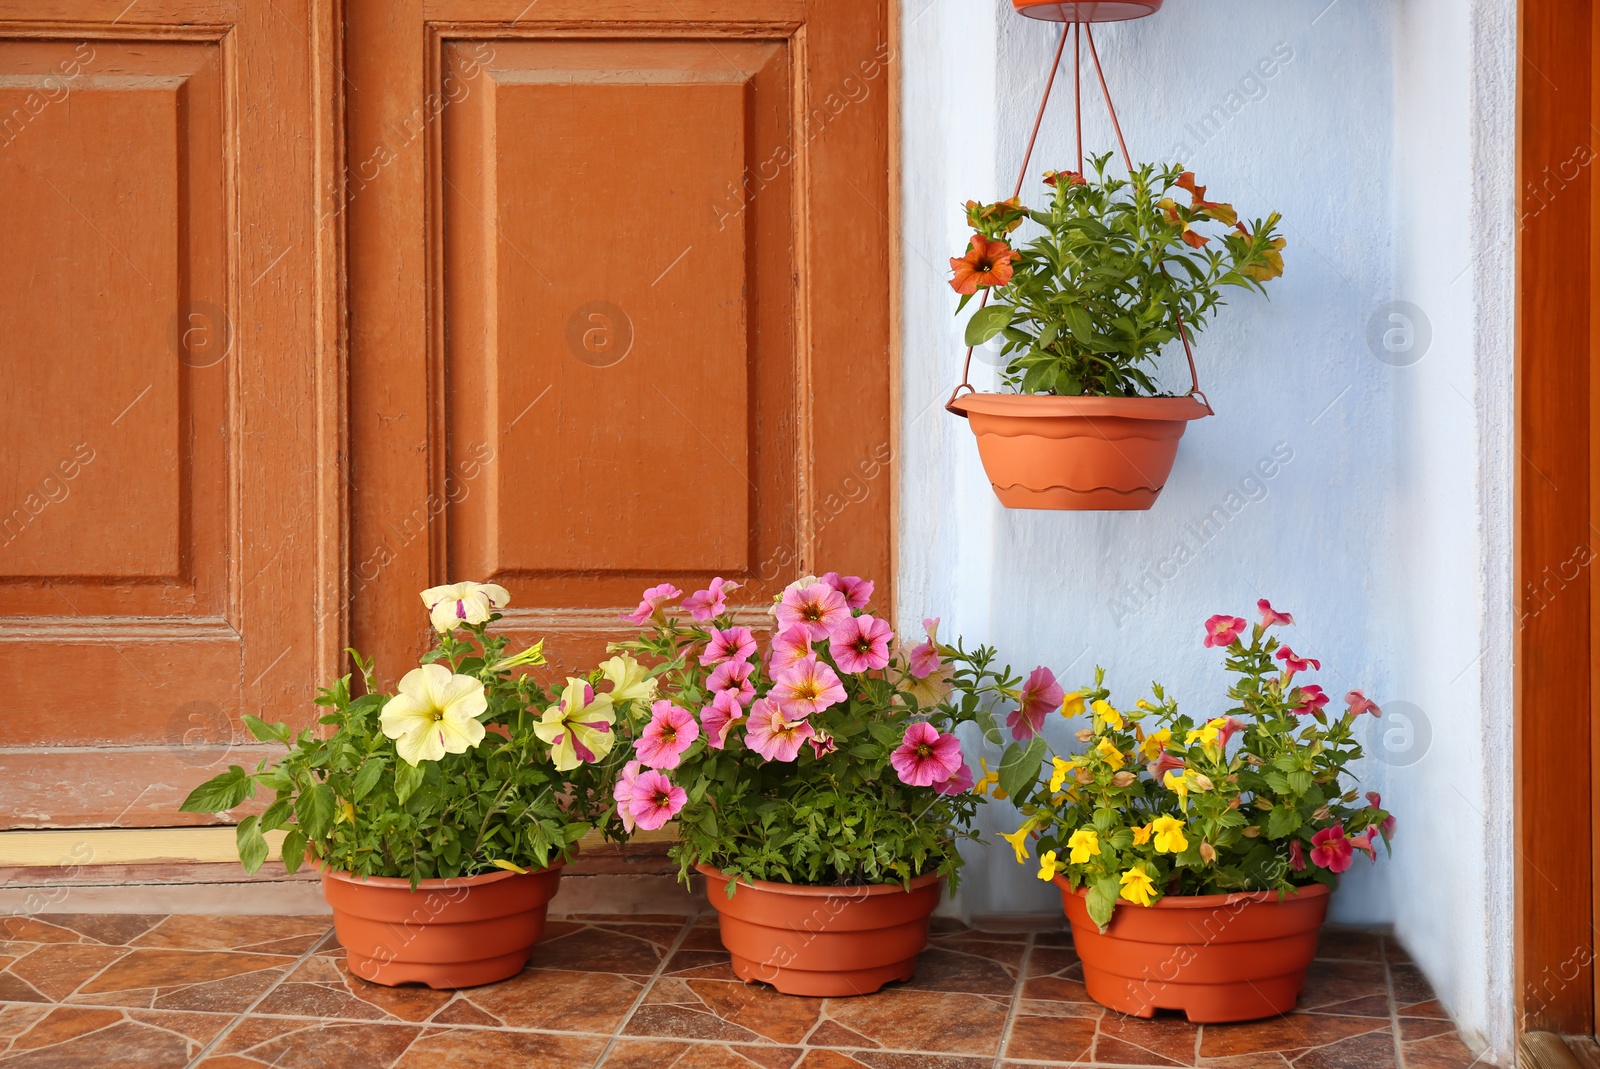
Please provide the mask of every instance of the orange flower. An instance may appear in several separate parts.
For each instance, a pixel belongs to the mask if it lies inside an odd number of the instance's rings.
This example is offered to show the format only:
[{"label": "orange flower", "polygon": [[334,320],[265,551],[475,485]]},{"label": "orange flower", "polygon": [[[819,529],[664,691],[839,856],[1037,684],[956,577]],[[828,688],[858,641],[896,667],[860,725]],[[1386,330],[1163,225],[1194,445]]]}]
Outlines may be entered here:
[{"label": "orange flower", "polygon": [[1048,185],[1055,187],[1060,179],[1065,179],[1068,186],[1087,185],[1086,181],[1080,172],[1072,171],[1052,171],[1044,172],[1043,182]]},{"label": "orange flower", "polygon": [[1186,171],[1179,176],[1176,185],[1190,192],[1194,207],[1210,218],[1229,226],[1237,224],[1237,213],[1230,204],[1207,201],[1205,196],[1207,187],[1196,185],[1194,173]]},{"label": "orange flower", "polygon": [[1015,274],[1011,261],[1016,254],[1004,241],[990,241],[980,234],[974,234],[970,241],[968,252],[964,257],[951,258],[950,263],[955,274],[949,283],[958,294],[971,295],[980,287],[1005,286]]},{"label": "orange flower", "polygon": [[1184,242],[1194,248],[1200,248],[1207,244],[1209,239],[1194,230],[1190,221],[1183,218],[1179,211],[1176,203],[1170,198],[1163,198],[1157,205],[1166,215],[1169,221],[1174,225],[1181,225],[1183,230],[1180,236]]},{"label": "orange flower", "polygon": [[982,230],[985,223],[995,224],[1005,233],[1010,233],[1020,227],[1027,210],[1020,202],[1020,196],[1016,196],[987,206],[970,199],[965,206],[969,225],[975,230]]},{"label": "orange flower", "polygon": [[[1245,269],[1242,273],[1259,282],[1265,282],[1280,277],[1284,270],[1282,251],[1286,246],[1286,239],[1279,237],[1271,241],[1263,253],[1266,263]],[[1247,245],[1253,248],[1256,238],[1241,222],[1234,226],[1242,235]]]}]

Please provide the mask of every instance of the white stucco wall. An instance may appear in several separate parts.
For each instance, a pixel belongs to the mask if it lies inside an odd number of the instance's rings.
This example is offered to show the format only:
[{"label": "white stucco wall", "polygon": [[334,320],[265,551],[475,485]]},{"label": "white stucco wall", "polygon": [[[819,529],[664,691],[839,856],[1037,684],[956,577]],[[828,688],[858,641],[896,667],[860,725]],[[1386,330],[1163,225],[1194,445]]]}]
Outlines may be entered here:
[{"label": "white stucco wall", "polygon": [[[940,408],[960,374],[961,343],[946,262],[966,245],[960,203],[1010,193],[1058,29],[1015,17],[1008,0],[905,0],[902,6],[903,334],[899,614],[905,622],[940,615],[947,633],[999,645],[1021,670],[1049,663],[1069,688],[1101,663],[1129,702],[1157,678],[1199,713],[1221,704],[1225,682],[1218,659],[1200,647],[1201,621],[1216,611],[1251,616],[1258,596],[1297,614],[1291,645],[1322,660],[1330,694],[1360,686],[1391,710],[1383,722],[1369,722],[1364,787],[1381,791],[1401,821],[1397,857],[1354,869],[1333,903],[1336,921],[1392,924],[1423,965],[1469,1039],[1509,1065],[1511,985],[1510,750],[1510,329],[1514,163],[1514,0],[1313,0],[1174,0],[1154,19],[1102,27],[1096,36],[1134,157],[1183,163],[1246,218],[1283,212],[1287,271],[1268,300],[1240,294],[1197,344],[1201,381],[1218,414],[1191,426],[1164,497],[1146,514],[1007,512],[992,498],[966,424]],[[970,914],[1058,909],[1059,898],[999,846],[978,854],[953,909]],[[1073,166],[1069,80],[1062,81],[1030,171]],[[1086,149],[1114,148],[1098,97],[1086,82]],[[1220,505],[1228,520],[1209,538],[1195,525]],[[1013,828],[1010,806],[992,805],[988,830]],[[1277,456],[1275,475],[1261,479],[1257,462]],[[1051,741],[1068,746],[1067,724],[1055,721]],[[979,352],[977,385],[993,375]],[[1181,353],[1167,378],[1182,382]]]}]

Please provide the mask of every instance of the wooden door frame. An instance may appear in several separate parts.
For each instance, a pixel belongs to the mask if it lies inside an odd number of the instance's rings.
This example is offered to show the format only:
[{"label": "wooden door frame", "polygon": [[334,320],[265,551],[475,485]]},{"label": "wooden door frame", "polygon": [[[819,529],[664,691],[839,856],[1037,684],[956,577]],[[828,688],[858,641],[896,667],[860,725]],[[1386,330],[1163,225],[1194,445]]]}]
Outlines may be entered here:
[{"label": "wooden door frame", "polygon": [[[1597,1020],[1594,939],[1596,877],[1594,772],[1600,739],[1596,726],[1594,672],[1600,661],[1600,629],[1593,625],[1593,562],[1598,436],[1593,433],[1600,376],[1589,373],[1600,335],[1595,295],[1600,276],[1600,242],[1596,236],[1596,129],[1595,20],[1592,0],[1522,0],[1519,12],[1518,129],[1517,364],[1516,583],[1519,626],[1516,638],[1516,1018],[1518,1029],[1592,1035]],[[1569,237],[1589,234],[1589,255],[1574,254]],[[1574,741],[1582,739],[1589,745],[1589,760],[1573,760]]]}]

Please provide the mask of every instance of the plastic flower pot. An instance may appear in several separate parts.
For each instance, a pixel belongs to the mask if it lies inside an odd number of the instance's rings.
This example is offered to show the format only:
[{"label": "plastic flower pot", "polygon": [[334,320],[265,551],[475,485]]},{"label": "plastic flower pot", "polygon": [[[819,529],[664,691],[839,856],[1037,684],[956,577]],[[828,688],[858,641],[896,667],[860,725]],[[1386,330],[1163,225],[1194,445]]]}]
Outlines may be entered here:
[{"label": "plastic flower pot", "polygon": [[356,876],[319,866],[324,895],[332,908],[337,935],[346,952],[351,974],[381,986],[420,983],[436,989],[470,988],[506,979],[520,973],[545,929],[548,903],[556,894],[564,861],[544,869],[523,874],[507,871],[462,878],[422,880],[414,892],[406,879]]},{"label": "plastic flower pot", "polygon": [[1036,19],[1061,22],[1113,22],[1139,18],[1153,14],[1161,8],[1163,0],[1013,0],[1016,10],[1021,14]]},{"label": "plastic flower pot", "polygon": [[730,878],[709,864],[696,867],[705,876],[708,898],[719,913],[721,941],[731,955],[734,972],[744,981],[767,983],[786,995],[830,997],[872,994],[891,981],[912,979],[918,956],[927,944],[930,916],[940,900],[942,878],[935,873],[916,878],[906,888],[899,884],[840,887],[808,886],[761,881],[740,881],[731,900],[726,893]]},{"label": "plastic flower pot", "polygon": [[950,409],[966,417],[975,435],[984,469],[999,500],[1008,508],[1067,510],[1147,510],[1153,505],[1166,483],[1188,422],[1212,414],[1209,408],[1194,396],[1144,398],[1065,397],[971,392],[951,400]]},{"label": "plastic flower pot", "polygon": [[1201,896],[1167,896],[1148,907],[1119,901],[1104,935],[1088,914],[1085,889],[1074,891],[1064,877],[1056,876],[1091,999],[1122,1014],[1150,1018],[1159,1009],[1183,1011],[1193,1024],[1256,1020],[1289,1012],[1296,1004],[1315,953],[1330,889],[1315,883],[1281,899],[1276,892]]}]

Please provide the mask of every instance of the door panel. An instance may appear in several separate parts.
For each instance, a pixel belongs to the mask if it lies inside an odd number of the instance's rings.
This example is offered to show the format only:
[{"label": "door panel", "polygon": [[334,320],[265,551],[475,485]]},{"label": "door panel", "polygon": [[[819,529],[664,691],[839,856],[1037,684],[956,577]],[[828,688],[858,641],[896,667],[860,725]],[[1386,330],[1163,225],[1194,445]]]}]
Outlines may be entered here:
[{"label": "door panel", "polygon": [[[240,713],[301,721],[336,628],[319,628],[315,526],[325,496],[317,465],[318,339],[314,315],[315,201],[308,131],[312,113],[306,36],[267,4],[152,4],[133,26],[117,21],[122,6],[86,2],[0,6],[0,198],[8,207],[0,240],[0,363],[0,670],[10,682],[10,699],[0,717],[0,827],[194,823],[175,806],[214,764],[254,759]],[[304,3],[286,8],[311,25]]]},{"label": "door panel", "polygon": [[887,14],[881,2],[618,2],[595,8],[560,0],[500,12],[493,3],[354,0],[350,9],[351,158],[373,162],[351,199],[353,636],[396,676],[428,642],[416,592],[434,583],[470,578],[500,582],[513,593],[512,626],[543,638],[568,666],[596,657],[644,586],[663,579],[692,590],[716,575],[745,582],[740,603],[757,615],[780,585],[811,567],[873,575],[888,592],[890,491]]}]

